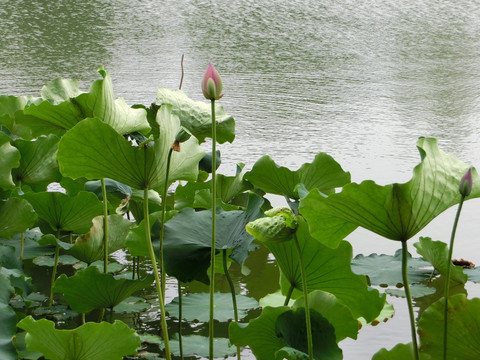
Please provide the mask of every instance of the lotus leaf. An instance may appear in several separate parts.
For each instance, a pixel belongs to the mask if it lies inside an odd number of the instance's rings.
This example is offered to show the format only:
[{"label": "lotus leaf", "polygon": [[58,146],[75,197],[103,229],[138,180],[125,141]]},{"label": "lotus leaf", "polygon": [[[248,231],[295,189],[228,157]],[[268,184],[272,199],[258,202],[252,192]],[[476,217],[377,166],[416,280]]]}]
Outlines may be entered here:
[{"label": "lotus leaf", "polygon": [[[65,134],[59,144],[58,160],[62,174],[74,178],[85,177],[90,180],[95,180],[103,178],[110,178],[137,189],[155,189],[162,191],[165,184],[165,178],[167,159],[170,148],[174,141],[175,135],[180,125],[178,118],[172,115],[170,106],[163,106],[157,114],[157,121],[162,129],[159,139],[155,140],[152,146],[147,145],[136,147],[108,125],[95,118],[87,119],[79,123]],[[171,162],[169,176],[169,183],[179,180],[196,180],[198,171],[198,161],[202,158],[204,153],[198,145],[197,140],[193,137],[183,144],[181,153],[173,152]]]},{"label": "lotus leaf", "polygon": [[96,216],[101,214],[103,210],[102,204],[93,193],[85,192],[79,192],[76,196],[72,197],[60,192],[42,192],[38,193],[26,193],[23,197],[30,202],[40,218],[46,221],[54,231],[70,231],[81,234],[88,232],[92,225],[92,219]]},{"label": "lotus leaf", "polygon": [[[182,310],[183,318],[189,321],[193,321],[197,320],[203,322],[208,322],[209,318],[209,293],[195,293],[193,294],[189,294],[182,297]],[[215,311],[214,313],[215,319],[221,322],[225,322],[233,319],[234,312],[230,293],[217,293],[215,295]],[[258,308],[258,303],[255,299],[240,295],[236,295],[239,319],[247,316],[249,310]],[[176,297],[168,304],[165,307],[166,312],[172,317],[178,318],[178,297]]]},{"label": "lotus leaf", "polygon": [[[363,227],[391,240],[405,241],[411,238],[442,212],[460,201],[459,183],[469,166],[456,158],[439,150],[436,139],[428,138],[420,138],[417,143],[422,162],[415,167],[413,177],[409,182],[402,184],[396,183],[384,186],[380,186],[369,180],[358,184],[353,183],[346,185],[340,193],[332,194],[326,198],[317,191],[311,191],[307,197],[301,200],[300,212],[312,226],[311,231],[314,237],[329,247],[336,247],[341,240],[358,226]],[[474,198],[480,196],[480,181],[477,172],[473,169],[473,190],[468,198]]]},{"label": "lotus leaf", "polygon": [[[210,137],[212,133],[211,126],[211,113],[210,104],[202,102],[196,102],[187,97],[185,93],[180,90],[172,90],[165,88],[160,88],[157,92],[157,100],[159,104],[168,104],[172,105],[172,112],[181,120],[181,125],[188,129],[199,141],[200,143],[204,142],[206,137]],[[235,123],[233,118],[225,113],[224,109],[221,105],[215,104],[215,111],[217,124],[216,129],[216,139],[218,143],[233,142],[235,135]]]},{"label": "lotus leaf", "polygon": [[97,308],[113,308],[131,295],[136,291],[146,288],[153,282],[153,275],[148,275],[142,280],[128,280],[124,278],[120,278],[116,279],[113,275],[101,273],[97,268],[92,266],[77,272],[74,276],[68,277],[64,274],[57,278],[53,291],[63,293],[65,299],[73,310],[79,313],[86,313]]},{"label": "lotus leaf", "polygon": [[331,157],[324,153],[319,153],[312,163],[302,165],[297,171],[292,171],[284,167],[279,167],[269,156],[264,156],[257,161],[250,172],[245,174],[245,178],[257,187],[268,193],[283,195],[291,199],[301,199],[296,188],[298,184],[303,184],[307,190],[311,190],[315,188],[325,193],[332,192],[335,188],[344,186],[350,182],[350,173],[344,172],[340,165]]},{"label": "lotus leaf", "polygon": [[[480,333],[478,330],[480,327],[480,298],[469,299],[463,294],[457,294],[450,297],[448,301],[448,339],[447,358],[451,359],[466,360],[480,359]],[[434,303],[424,311],[419,320],[418,325],[421,343],[421,352],[427,353],[434,359],[441,359],[443,355],[444,305],[445,307],[444,297]]]},{"label": "lotus leaf", "polygon": [[54,322],[45,319],[35,320],[30,315],[19,322],[17,326],[28,332],[25,339],[28,351],[39,351],[47,358],[53,360],[74,360],[78,359],[99,360],[121,360],[124,356],[135,354],[140,346],[140,339],[133,329],[131,329],[121,321],[117,320],[112,324],[106,322],[96,323],[87,323],[73,330],[56,330]]}]

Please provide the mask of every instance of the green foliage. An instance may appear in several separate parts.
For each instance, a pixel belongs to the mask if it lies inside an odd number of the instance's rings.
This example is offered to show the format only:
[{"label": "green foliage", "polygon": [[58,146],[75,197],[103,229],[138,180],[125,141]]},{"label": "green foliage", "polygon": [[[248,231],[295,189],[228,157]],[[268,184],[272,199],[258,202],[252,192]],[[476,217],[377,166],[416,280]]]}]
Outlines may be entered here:
[{"label": "green foliage", "polygon": [[[212,124],[210,110],[210,104],[203,102],[196,102],[187,97],[181,90],[172,90],[165,88],[159,88],[157,92],[157,100],[160,105],[167,104],[172,105],[173,112],[180,120],[182,125],[187,129],[202,143],[207,137],[211,137],[212,131]],[[224,108],[220,105],[215,103],[215,111],[217,124],[216,129],[216,139],[218,143],[233,142],[235,135],[235,125],[233,117],[226,114]]]},{"label": "green foliage", "polygon": [[448,249],[447,244],[440,241],[433,241],[429,238],[425,238],[421,237],[418,243],[413,244],[416,248],[418,253],[425,259],[430,262],[439,273],[446,276],[448,266],[450,266],[450,279],[456,281],[460,283],[466,283],[468,277],[464,273],[462,268],[451,263],[449,265],[448,253]]},{"label": "green foliage", "polygon": [[[305,217],[309,224],[316,224],[310,228],[312,235],[327,246],[336,247],[340,241],[358,226],[363,227],[391,240],[406,241],[412,237],[443,211],[459,202],[461,197],[458,190],[459,182],[469,166],[456,158],[439,150],[436,139],[422,138],[416,143],[423,161],[414,170],[413,178],[408,183],[382,186],[376,184],[372,181],[365,181],[360,184],[347,184],[340,193],[331,195],[326,198],[316,191],[311,191],[309,195],[300,202],[300,212]],[[480,197],[480,180],[475,170],[473,176],[473,190],[469,198]]]},{"label": "green foliage", "polygon": [[[180,126],[178,118],[171,114],[171,108],[164,105],[157,114],[157,121],[161,127],[160,138],[155,140],[152,145],[132,146],[131,142],[127,140],[107,124],[95,118],[90,118],[81,122],[65,134],[59,144],[58,159],[62,174],[75,178],[84,177],[90,180],[96,180],[102,178],[110,178],[137,189],[156,189],[162,192],[164,185],[167,159],[168,153]],[[196,139],[193,137],[183,144],[181,153],[173,152],[169,175],[169,182],[177,180],[196,180],[198,171],[198,162],[203,156],[203,150],[199,147]]]},{"label": "green foliage", "polygon": [[[104,222],[103,216],[98,216],[92,219],[93,225],[89,232],[77,238],[73,247],[69,248],[68,252],[76,258],[89,264],[104,258]],[[130,227],[133,224],[128,220],[118,215],[108,215],[108,225],[109,229],[108,236],[108,250],[110,254],[124,247],[126,238]]]},{"label": "green foliage", "polygon": [[246,174],[245,178],[257,187],[269,193],[287,196],[288,198],[299,200],[300,198],[297,187],[300,183],[308,190],[317,189],[325,193],[331,193],[335,188],[343,186],[350,182],[350,173],[344,172],[340,165],[331,157],[324,153],[319,153],[312,163],[302,165],[297,171],[292,171],[284,167],[279,167],[270,157],[265,156],[257,161],[251,171]]},{"label": "green foliage", "polygon": [[86,192],[79,192],[76,196],[72,197],[60,192],[41,192],[39,193],[27,193],[23,196],[33,207],[40,218],[47,222],[53,231],[70,231],[81,234],[88,232],[92,225],[92,219],[96,216],[102,214],[102,205],[94,194]]},{"label": "green foliage", "polygon": [[19,322],[16,326],[28,332],[25,339],[28,351],[40,351],[46,358],[54,360],[74,360],[82,358],[92,360],[120,360],[127,355],[136,354],[137,349],[140,345],[140,338],[136,335],[134,330],[130,329],[127,325],[118,320],[111,324],[106,322],[98,323],[87,323],[73,330],[56,330],[54,322],[44,319],[34,320],[30,315]]},{"label": "green foliage", "polygon": [[[182,316],[184,320],[193,321],[208,322],[209,318],[209,293],[197,293],[195,294],[188,294],[182,297],[182,305],[183,309]],[[221,322],[226,322],[233,319],[233,307],[231,301],[231,294],[225,293],[215,293],[215,309],[214,318]],[[236,295],[239,317],[241,319],[248,315],[248,311],[254,309],[258,308],[258,302],[255,300],[246,296]],[[169,314],[172,317],[178,318],[178,306],[179,300],[177,296],[170,303],[165,306],[165,309]]]},{"label": "green foliage", "polygon": [[[448,305],[448,347],[447,358],[451,359],[466,360],[473,360],[480,358],[480,333],[478,330],[480,326],[480,298],[469,299],[463,294],[458,294],[449,298]],[[443,352],[443,314],[445,303],[443,297],[424,311],[418,323],[421,345],[421,351],[429,355],[434,359],[442,358]]]},{"label": "green foliage", "polygon": [[100,273],[97,267],[90,267],[79,271],[73,277],[67,277],[64,273],[55,281],[54,292],[61,292],[72,309],[79,313],[85,313],[98,308],[112,308],[119,304],[135,292],[144,288],[152,283],[153,279],[153,275],[148,275],[142,280],[128,280],[124,278],[115,278],[113,275]]}]

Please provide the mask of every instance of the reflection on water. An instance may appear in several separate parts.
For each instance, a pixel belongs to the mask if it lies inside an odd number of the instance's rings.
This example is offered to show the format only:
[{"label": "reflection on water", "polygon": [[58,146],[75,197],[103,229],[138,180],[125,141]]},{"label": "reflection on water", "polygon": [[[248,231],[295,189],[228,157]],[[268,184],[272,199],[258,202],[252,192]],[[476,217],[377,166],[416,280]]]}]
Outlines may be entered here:
[{"label": "reflection on water", "polygon": [[[129,103],[152,103],[159,85],[177,89],[180,78],[180,56],[185,53],[185,77],[183,90],[194,99],[201,100],[200,82],[207,63],[212,60],[224,79],[225,95],[221,102],[236,119],[237,137],[232,145],[222,145],[224,164],[221,171],[233,174],[235,162],[247,162],[247,170],[263,154],[270,154],[279,164],[293,168],[313,159],[317,151],[329,152],[358,181],[370,178],[382,183],[408,181],[419,157],[414,144],[419,136],[438,137],[441,148],[478,167],[480,163],[480,37],[480,8],[476,2],[465,0],[446,2],[437,0],[375,1],[331,0],[281,1],[243,0],[157,1],[145,0],[75,1],[59,0],[51,2],[30,0],[4,1],[0,3],[0,94],[37,94],[43,84],[55,77],[76,77],[85,85],[99,77],[95,70],[100,64],[111,71],[117,96],[124,96]],[[470,234],[479,233],[478,204],[473,201],[469,212],[464,211],[463,226],[468,232],[458,234],[480,263],[480,247]],[[359,231],[351,238],[357,252],[384,252],[384,243],[393,252],[399,245]],[[428,229],[435,239],[447,241],[453,216],[450,211]]]}]

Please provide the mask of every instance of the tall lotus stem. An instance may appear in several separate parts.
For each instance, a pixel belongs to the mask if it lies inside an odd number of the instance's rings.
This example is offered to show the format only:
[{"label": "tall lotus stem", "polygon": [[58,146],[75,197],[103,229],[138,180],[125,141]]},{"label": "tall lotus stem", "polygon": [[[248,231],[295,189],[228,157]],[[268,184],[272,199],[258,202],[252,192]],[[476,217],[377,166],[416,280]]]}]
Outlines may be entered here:
[{"label": "tall lotus stem", "polygon": [[108,204],[106,188],[105,182],[104,178],[101,179],[101,183],[103,202],[103,213],[104,219],[103,217],[104,233],[103,241],[104,249],[104,274],[108,273],[108,253],[109,255],[108,248]]},{"label": "tall lotus stem", "polygon": [[[59,250],[60,248],[58,244],[56,244],[55,252],[54,265],[52,271],[51,282],[50,289],[49,306],[50,308],[53,304],[53,288],[56,278],[56,273],[58,264],[59,254]],[[57,239],[60,240],[60,230],[58,230],[57,233]]]},{"label": "tall lotus stem", "polygon": [[[222,253],[223,265],[223,270],[231,291],[233,308],[234,312],[234,319],[238,324],[238,310],[235,291],[234,285],[232,280],[228,271],[227,260],[227,253],[226,249],[223,249]],[[240,348],[241,347],[237,346],[237,359],[241,359],[241,353]]]},{"label": "tall lotus stem", "polygon": [[211,63],[207,67],[202,82],[202,91],[206,99],[211,101],[212,131],[212,185],[211,189],[212,203],[212,227],[210,277],[210,307],[209,330],[209,359],[213,360],[214,340],[214,291],[215,269],[215,250],[216,216],[216,130],[215,107],[215,100],[219,100],[223,95],[221,94],[223,86],[222,84],[222,80],[218,72]]},{"label": "tall lotus stem", "polygon": [[21,242],[20,246],[21,244],[20,251],[20,260],[23,260],[24,246],[25,232],[22,232],[21,235]]},{"label": "tall lotus stem", "polygon": [[164,300],[156,259],[153,247],[151,240],[151,235],[149,217],[148,194],[148,188],[144,188],[144,216],[145,228],[146,240],[153,269],[155,279],[155,283],[159,299],[159,303],[161,312],[161,318],[162,332],[164,340],[165,346],[165,355],[168,360],[171,360],[171,356],[169,343],[168,332],[165,314]]},{"label": "tall lotus stem", "polygon": [[304,300],[305,307],[306,325],[307,332],[308,352],[309,360],[313,360],[313,342],[312,335],[310,314],[308,298],[308,294],[306,273],[302,255],[302,252],[296,235],[294,233],[293,238],[297,252],[300,266],[302,280],[302,284]]},{"label": "tall lotus stem", "polygon": [[214,344],[214,301],[215,279],[215,259],[216,227],[216,131],[215,108],[215,100],[211,99],[212,123],[212,184],[211,188],[212,204],[212,216],[211,239],[211,251],[210,274],[210,302],[209,311],[210,315],[209,320],[209,359],[213,360]]},{"label": "tall lotus stem", "polygon": [[466,196],[470,195],[472,188],[472,180],[471,167],[465,174],[462,178],[460,183],[459,190],[461,195],[461,199],[458,207],[452,230],[450,241],[448,259],[447,265],[448,264],[446,276],[446,280],[444,294],[445,301],[444,308],[444,323],[443,346],[443,359],[446,360],[447,359],[448,337],[447,335],[448,331],[448,303],[450,280],[450,270],[452,262],[452,258],[455,235],[458,222],[463,205],[464,200]]},{"label": "tall lotus stem", "polygon": [[169,151],[167,158],[165,181],[164,190],[162,198],[161,221],[159,253],[159,259],[161,274],[162,293],[165,297],[166,277],[164,266],[163,250],[164,230],[164,225],[166,209],[166,205],[168,188],[168,181],[170,168],[171,158],[173,150],[173,146]]},{"label": "tall lotus stem", "polygon": [[184,358],[183,351],[182,322],[183,316],[183,306],[182,293],[182,289],[180,280],[177,279],[178,295],[179,301],[178,305],[179,309],[179,321],[178,325],[179,343],[179,348],[181,360],[185,359]]},{"label": "tall lotus stem", "polygon": [[408,250],[407,241],[401,241],[402,245],[402,279],[404,286],[407,303],[409,312],[411,331],[412,340],[414,351],[414,356],[415,360],[419,360],[419,356],[417,340],[416,334],[415,317],[410,290],[408,279],[408,273],[407,269],[408,259]]}]

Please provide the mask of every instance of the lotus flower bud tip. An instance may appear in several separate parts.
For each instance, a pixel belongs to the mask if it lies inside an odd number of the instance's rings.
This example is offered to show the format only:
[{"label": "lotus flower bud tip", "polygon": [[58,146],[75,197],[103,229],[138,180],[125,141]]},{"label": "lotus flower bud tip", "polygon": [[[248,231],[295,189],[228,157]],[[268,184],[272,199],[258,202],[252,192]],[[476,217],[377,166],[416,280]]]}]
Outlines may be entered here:
[{"label": "lotus flower bud tip", "polygon": [[459,190],[462,196],[466,197],[467,196],[471,194],[473,184],[471,167],[469,168],[462,178],[460,183]]},{"label": "lotus flower bud tip", "polygon": [[221,94],[223,86],[221,77],[218,72],[210,62],[205,72],[202,82],[202,91],[206,99],[211,100],[218,100],[224,95]]}]

